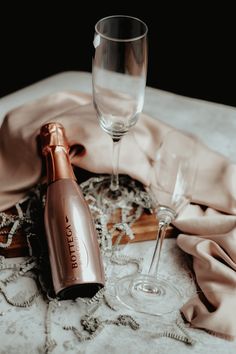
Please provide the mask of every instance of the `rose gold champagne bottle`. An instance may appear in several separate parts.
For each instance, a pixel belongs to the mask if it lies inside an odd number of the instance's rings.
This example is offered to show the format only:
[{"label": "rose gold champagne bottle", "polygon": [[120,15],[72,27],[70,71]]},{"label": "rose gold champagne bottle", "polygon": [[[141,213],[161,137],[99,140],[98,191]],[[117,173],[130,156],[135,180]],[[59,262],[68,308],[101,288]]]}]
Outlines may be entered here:
[{"label": "rose gold champagne bottle", "polygon": [[92,297],[100,288],[104,286],[104,272],[95,228],[89,208],[75,177],[69,158],[68,147],[63,126],[58,123],[48,123],[41,127],[40,134],[43,154],[46,158],[47,174],[47,181],[48,185],[46,198],[45,213],[44,218],[54,290],[56,295],[62,299],[73,299],[77,297]]}]

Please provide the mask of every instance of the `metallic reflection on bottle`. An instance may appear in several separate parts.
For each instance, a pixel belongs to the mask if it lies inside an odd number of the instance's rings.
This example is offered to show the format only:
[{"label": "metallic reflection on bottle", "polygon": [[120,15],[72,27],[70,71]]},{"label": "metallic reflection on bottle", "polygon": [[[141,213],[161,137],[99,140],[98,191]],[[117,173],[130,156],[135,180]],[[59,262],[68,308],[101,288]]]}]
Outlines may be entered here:
[{"label": "metallic reflection on bottle", "polygon": [[69,159],[68,146],[63,126],[58,123],[48,123],[41,127],[40,135],[41,139],[42,151],[46,159],[47,173],[47,180],[48,184],[45,209],[45,226],[53,283],[55,294],[62,299],[73,299],[77,297],[92,297],[100,288],[104,286],[104,272],[96,231],[88,205],[77,182]]}]

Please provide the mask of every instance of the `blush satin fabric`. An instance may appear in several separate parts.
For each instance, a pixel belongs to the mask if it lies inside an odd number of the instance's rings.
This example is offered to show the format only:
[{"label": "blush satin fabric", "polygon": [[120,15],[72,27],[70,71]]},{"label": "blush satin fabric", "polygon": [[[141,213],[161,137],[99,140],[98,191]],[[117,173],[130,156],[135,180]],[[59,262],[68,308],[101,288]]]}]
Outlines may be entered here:
[{"label": "blush satin fabric", "polygon": [[[182,312],[186,319],[195,327],[202,328],[226,338],[233,339],[236,335],[236,318],[235,314],[236,302],[236,165],[231,162],[221,155],[209,149],[205,145],[198,141],[196,157],[198,172],[193,197],[193,203],[177,218],[175,225],[181,232],[177,239],[177,243],[181,249],[193,257],[193,267],[198,285],[202,293],[191,298],[182,308]],[[64,125],[68,139],[70,145],[83,145],[85,152],[72,158],[73,164],[91,172],[102,173],[111,173],[112,168],[111,163],[112,140],[100,127],[91,100],[91,96],[77,92],[60,92],[24,105],[15,109],[7,114],[0,129],[0,210],[2,211],[12,206],[27,194],[28,190],[40,180],[42,165],[42,161],[38,152],[37,137],[41,126],[47,122],[58,121]],[[148,187],[152,178],[152,163],[161,140],[164,135],[173,128],[159,121],[142,114],[137,124],[122,140],[120,162],[120,172],[138,180]],[[201,300],[204,293],[205,300]]]}]

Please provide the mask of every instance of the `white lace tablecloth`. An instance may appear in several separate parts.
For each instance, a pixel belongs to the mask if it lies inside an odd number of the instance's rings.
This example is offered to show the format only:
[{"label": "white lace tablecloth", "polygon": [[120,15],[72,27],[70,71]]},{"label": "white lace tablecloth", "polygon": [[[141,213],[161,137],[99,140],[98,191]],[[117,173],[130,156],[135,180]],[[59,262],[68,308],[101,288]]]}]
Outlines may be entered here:
[{"label": "white lace tablecloth", "polygon": [[[56,304],[49,317],[47,317],[47,305],[42,296],[38,296],[32,306],[24,308],[10,306],[0,293],[0,354],[23,353],[44,353],[46,330],[49,339],[57,344],[51,353],[73,353],[82,354],[111,353],[115,354],[122,353],[180,353],[231,354],[236,353],[236,341],[231,342],[212,336],[201,330],[187,328],[187,333],[196,344],[189,345],[180,340],[176,336],[185,336],[182,330],[175,325],[174,315],[169,319],[164,320],[160,318],[133,313],[120,306],[116,312],[104,303],[99,306],[95,314],[103,321],[115,321],[120,314],[131,315],[140,325],[139,330],[134,330],[128,326],[119,326],[107,323],[99,334],[91,340],[79,342],[74,332],[68,329],[68,325],[79,328],[81,316],[87,311],[87,305],[79,301],[62,301],[59,308]],[[176,127],[188,130],[198,135],[209,146],[236,161],[236,141],[235,137],[236,125],[236,108],[188,98],[155,89],[147,88],[144,111],[154,118],[156,117]],[[54,76],[39,83],[0,99],[0,121],[8,110],[30,100],[58,91],[69,89],[91,92],[91,74],[78,72],[69,72]],[[188,266],[187,258],[176,245],[175,239],[166,239],[164,244],[160,268],[161,274],[167,277],[177,285],[182,295],[183,304],[189,298],[195,289]],[[7,290],[9,297],[17,301],[24,297],[29,297],[36,289],[35,281],[28,277],[22,277],[8,285]],[[133,257],[141,257],[145,260],[142,264],[144,268],[148,266],[154,246],[154,241],[145,242],[128,245],[121,251]],[[114,265],[113,272],[119,276],[136,270],[136,265],[123,266]],[[26,260],[25,258],[7,259],[8,263],[20,263]],[[5,279],[10,270],[0,270],[0,279]],[[170,333],[176,333],[174,338],[159,335],[166,331]]]}]

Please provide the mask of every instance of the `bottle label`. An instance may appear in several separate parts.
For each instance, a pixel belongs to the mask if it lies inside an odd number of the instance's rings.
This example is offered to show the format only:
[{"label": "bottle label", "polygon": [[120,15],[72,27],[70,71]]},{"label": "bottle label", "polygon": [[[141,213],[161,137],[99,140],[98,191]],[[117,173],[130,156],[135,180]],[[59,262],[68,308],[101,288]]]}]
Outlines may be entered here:
[{"label": "bottle label", "polygon": [[76,244],[77,243],[75,239],[73,234],[71,225],[67,216],[65,217],[66,225],[66,236],[69,252],[72,269],[74,269],[78,268],[79,264],[81,263],[81,259],[79,249]]}]

